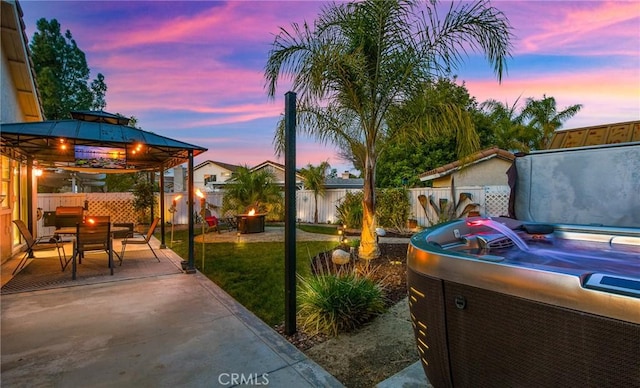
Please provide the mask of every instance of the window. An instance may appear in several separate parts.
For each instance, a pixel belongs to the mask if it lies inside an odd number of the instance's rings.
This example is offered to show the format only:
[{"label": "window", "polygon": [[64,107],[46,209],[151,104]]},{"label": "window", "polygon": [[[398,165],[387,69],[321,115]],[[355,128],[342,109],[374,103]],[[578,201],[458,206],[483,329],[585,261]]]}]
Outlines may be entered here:
[{"label": "window", "polygon": [[9,198],[11,183],[11,166],[10,159],[6,156],[2,155],[0,162],[1,173],[0,194],[0,204],[1,208],[9,208]]},{"label": "window", "polygon": [[215,182],[217,181],[217,177],[216,175],[212,175],[206,174],[208,175],[204,175],[204,182],[205,184]]}]

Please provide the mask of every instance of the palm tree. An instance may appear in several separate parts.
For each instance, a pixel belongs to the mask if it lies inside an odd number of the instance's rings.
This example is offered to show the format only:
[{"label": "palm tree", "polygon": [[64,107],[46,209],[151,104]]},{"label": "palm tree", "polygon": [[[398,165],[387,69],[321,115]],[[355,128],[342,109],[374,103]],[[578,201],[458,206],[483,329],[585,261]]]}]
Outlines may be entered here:
[{"label": "palm tree", "polygon": [[517,112],[518,101],[521,99],[517,98],[515,102],[511,105],[494,100],[487,100],[481,104],[481,108],[492,124],[493,133],[492,134],[492,143],[498,147],[507,150],[529,152],[531,143],[535,137],[535,132],[529,127],[523,124],[523,115]]},{"label": "palm tree", "polygon": [[[448,74],[462,62],[462,57],[470,50],[484,53],[500,81],[510,49],[511,28],[505,16],[485,0],[469,3],[452,4],[444,18],[440,19],[437,10],[437,1],[398,0],[392,1],[365,0],[360,2],[332,4],[323,8],[313,30],[306,22],[302,25],[293,23],[290,32],[283,28],[275,38],[265,70],[267,94],[273,98],[281,74],[292,81],[292,90],[299,94],[297,117],[299,131],[323,142],[335,144],[341,152],[350,154],[364,176],[363,223],[359,251],[360,258],[371,259],[378,257],[380,253],[375,234],[375,180],[377,159],[389,140],[388,116],[391,108],[417,99],[427,81],[444,74]],[[418,125],[424,129],[450,130],[461,133],[470,128],[461,125],[461,120],[438,120],[440,125],[427,125],[429,117],[418,116],[419,109],[412,109],[408,115],[405,129],[409,131]],[[281,153],[285,142],[282,121],[274,142]]]},{"label": "palm tree", "polygon": [[557,129],[561,128],[564,122],[578,113],[583,106],[579,103],[566,108],[559,112],[557,111],[555,98],[544,95],[542,100],[536,100],[532,98],[528,98],[525,107],[522,112],[523,117],[529,120],[528,125],[537,130],[537,136],[532,146],[535,149],[546,149],[550,146],[550,141],[554,133]]},{"label": "palm tree", "polygon": [[277,210],[281,207],[282,197],[279,187],[274,182],[274,178],[273,174],[266,170],[253,171],[247,166],[242,166],[235,170],[230,180],[225,186],[222,211],[224,213],[231,211],[235,213],[244,213],[248,207],[254,207],[257,212],[268,212]]},{"label": "palm tree", "polygon": [[299,169],[299,173],[304,179],[304,185],[306,189],[314,191],[314,223],[318,224],[318,209],[317,205],[318,201],[318,196],[324,196],[325,190],[325,185],[326,171],[330,168],[330,164],[326,161],[323,161],[319,166],[315,166],[308,164],[306,168]]}]

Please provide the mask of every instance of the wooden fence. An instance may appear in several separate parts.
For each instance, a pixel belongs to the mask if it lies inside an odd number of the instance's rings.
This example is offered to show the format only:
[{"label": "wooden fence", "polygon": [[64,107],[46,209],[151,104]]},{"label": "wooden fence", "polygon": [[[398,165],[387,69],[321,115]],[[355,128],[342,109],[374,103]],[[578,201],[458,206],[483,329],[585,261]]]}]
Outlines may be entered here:
[{"label": "wooden fence", "polygon": [[[133,193],[62,193],[50,194],[38,193],[38,207],[45,211],[55,211],[56,206],[84,206],[86,199],[88,206],[87,214],[96,215],[110,215],[113,222],[136,222],[136,214],[133,208]],[[478,204],[481,215],[490,216],[508,215],[508,203],[510,190],[508,186],[470,186],[456,188],[456,193],[469,193],[473,202]],[[418,224],[422,226],[429,226],[432,220],[437,218],[434,212],[428,207],[429,215],[425,212],[418,199],[419,195],[432,196],[436,203],[442,198],[451,199],[450,188],[415,188],[408,189],[410,200],[412,217],[418,220]],[[337,223],[336,207],[348,191],[357,191],[359,190],[332,189],[326,191],[325,195],[318,198],[318,214],[320,223]],[[187,207],[187,192],[181,193],[166,193],[165,198],[165,221],[177,224],[186,224],[188,220]],[[296,193],[296,200],[297,218],[299,222],[313,222],[314,208],[315,204],[313,192],[308,190],[301,190]],[[206,193],[206,200],[208,204],[222,207],[223,192]],[[43,220],[39,220],[38,229],[46,234],[53,232],[53,228],[44,228]],[[176,201],[176,213],[169,213],[172,200],[179,195],[182,197]],[[194,206],[195,211],[200,211],[200,201],[196,198]],[[154,214],[158,215],[160,208],[157,204]]]}]

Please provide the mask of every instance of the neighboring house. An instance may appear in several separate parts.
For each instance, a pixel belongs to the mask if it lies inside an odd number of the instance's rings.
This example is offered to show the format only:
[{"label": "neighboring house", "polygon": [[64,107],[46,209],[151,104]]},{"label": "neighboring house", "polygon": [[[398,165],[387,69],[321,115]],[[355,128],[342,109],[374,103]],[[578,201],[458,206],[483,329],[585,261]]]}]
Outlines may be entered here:
[{"label": "neighboring house", "polygon": [[515,159],[515,155],[511,152],[494,147],[476,153],[464,160],[459,160],[420,174],[419,179],[424,182],[431,181],[434,188],[446,187],[450,187],[452,179],[455,179],[455,187],[466,186],[483,186],[508,185],[506,172],[512,164]]},{"label": "neighboring house", "polygon": [[[44,116],[32,66],[21,8],[18,2],[2,0],[1,5],[1,29],[0,82],[1,89],[0,102],[0,122],[5,123],[42,121]],[[35,179],[29,183],[27,179],[26,164],[12,158],[12,155],[3,153],[0,158],[0,258],[2,263],[10,258],[21,246],[19,231],[12,224],[13,219],[26,219],[29,204],[27,200],[26,192],[29,188],[36,193]]]},{"label": "neighboring house", "polygon": [[[227,181],[231,179],[232,175],[240,166],[216,161],[207,160],[194,167],[194,183],[195,187],[210,192],[222,190]],[[362,189],[364,180],[360,178],[350,178],[349,172],[344,172],[340,178],[326,178],[325,188],[330,189]],[[285,165],[268,160],[249,168],[253,172],[263,170],[269,171],[275,178],[275,184],[284,188]],[[303,189],[304,180],[302,176],[296,173],[296,185],[299,189]],[[180,192],[178,175],[174,171],[175,177],[173,182],[175,192]]]},{"label": "neighboring house", "polygon": [[224,187],[225,183],[230,179],[234,171],[241,166],[215,161],[208,160],[201,163],[194,167],[194,186],[197,188],[201,188],[208,192],[217,191]]},{"label": "neighboring house", "polygon": [[336,178],[325,178],[325,189],[362,189],[364,185],[364,178],[351,178],[349,172],[345,171],[340,177]]},{"label": "neighboring house", "polygon": [[[274,175],[275,179],[275,184],[284,187],[285,173],[285,167],[284,165],[267,160],[251,168],[252,172],[263,170],[268,171]],[[302,176],[296,173],[296,185],[299,189],[302,188],[304,180]]]}]

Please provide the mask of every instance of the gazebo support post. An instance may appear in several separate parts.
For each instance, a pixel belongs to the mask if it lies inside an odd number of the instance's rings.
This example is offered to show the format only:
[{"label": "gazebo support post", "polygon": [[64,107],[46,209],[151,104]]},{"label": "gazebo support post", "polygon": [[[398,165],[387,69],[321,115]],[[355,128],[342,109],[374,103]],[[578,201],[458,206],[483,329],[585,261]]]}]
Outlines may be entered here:
[{"label": "gazebo support post", "polygon": [[160,202],[160,215],[161,219],[160,223],[161,237],[160,249],[167,249],[165,238],[165,186],[164,171],[164,167],[161,167],[160,170],[160,178],[159,176],[160,184],[159,200]]},{"label": "gazebo support post", "polygon": [[[26,168],[27,180],[26,192],[28,208],[27,213],[27,225],[29,230],[32,235],[37,238],[38,236],[35,232],[36,229],[34,223],[33,210],[34,206],[33,201],[34,197],[33,192],[33,187],[34,183],[33,176],[33,158],[28,155]],[[29,251],[29,259],[34,257],[33,251]]]},{"label": "gazebo support post", "polygon": [[188,224],[188,262],[187,264],[186,273],[195,273],[194,242],[194,194],[195,196],[194,187],[194,177],[193,170],[194,168],[193,151],[188,149]]}]

